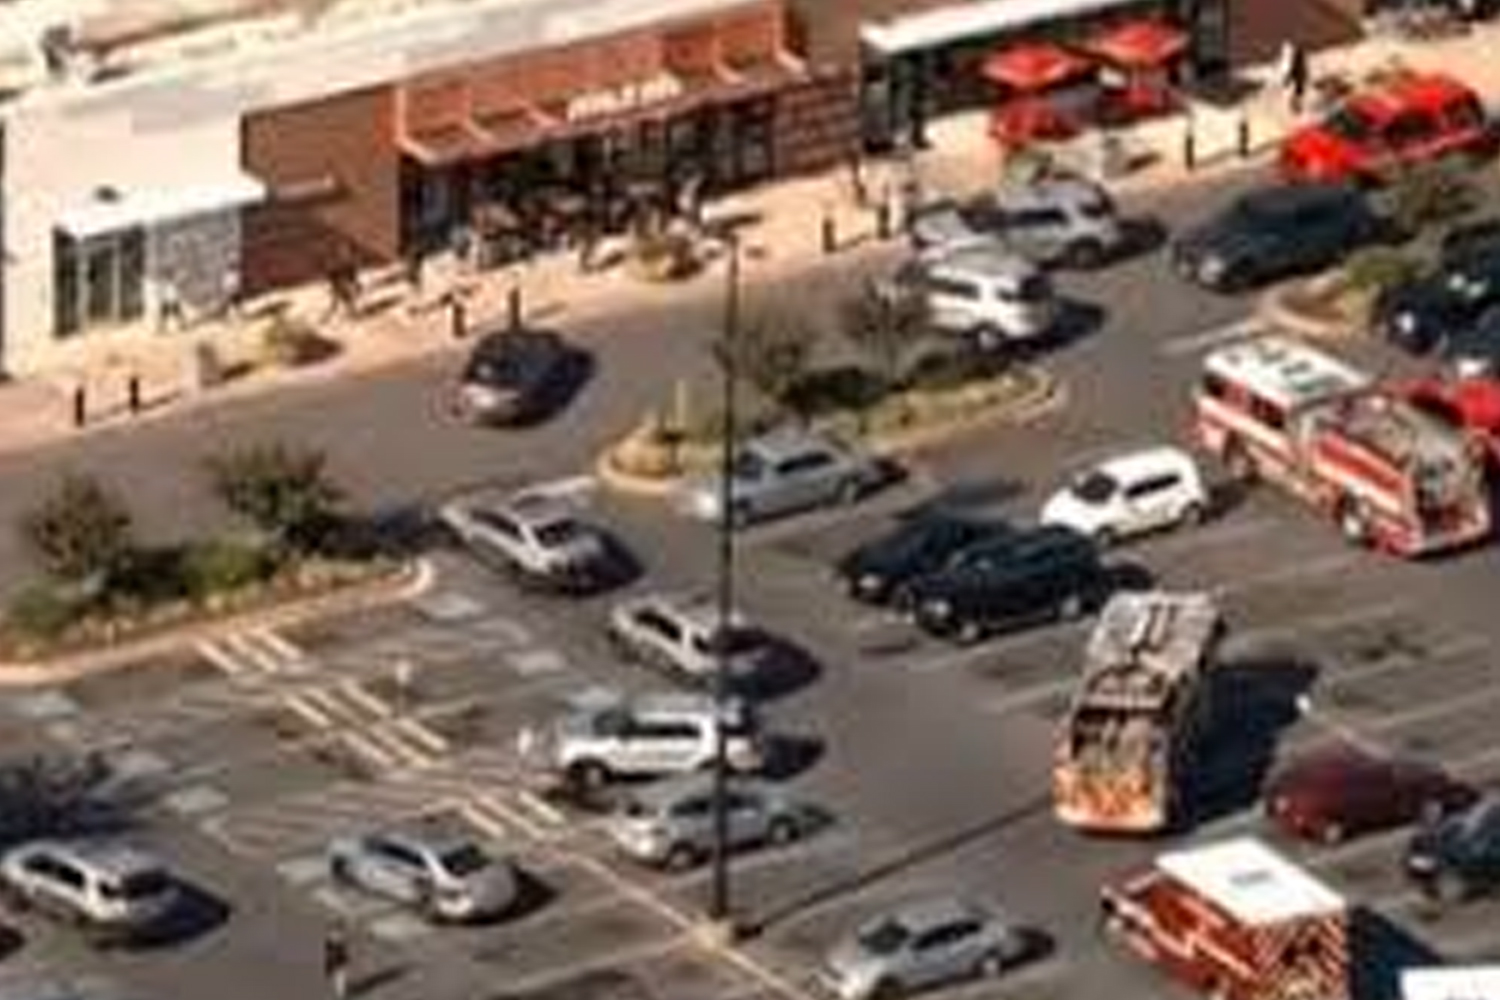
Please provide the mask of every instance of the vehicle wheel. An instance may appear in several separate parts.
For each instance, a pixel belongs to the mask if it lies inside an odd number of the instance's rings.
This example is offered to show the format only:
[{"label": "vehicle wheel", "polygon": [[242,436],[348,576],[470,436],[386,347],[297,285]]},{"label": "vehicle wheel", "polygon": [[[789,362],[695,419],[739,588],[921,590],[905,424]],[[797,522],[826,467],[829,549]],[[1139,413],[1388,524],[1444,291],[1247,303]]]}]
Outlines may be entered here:
[{"label": "vehicle wheel", "polygon": [[1223,453],[1223,461],[1227,471],[1235,481],[1245,484],[1252,484],[1258,480],[1258,471],[1245,446],[1239,440],[1232,440],[1226,443]]},{"label": "vehicle wheel", "polygon": [[984,629],[978,621],[973,619],[967,619],[959,625],[956,634],[957,641],[963,645],[973,645],[982,641],[984,637]]},{"label": "vehicle wheel", "polygon": [[1372,535],[1368,516],[1360,502],[1346,497],[1339,505],[1338,521],[1342,535],[1349,543],[1363,547],[1371,544]]},{"label": "vehicle wheel", "polygon": [[1434,898],[1440,903],[1447,905],[1453,905],[1461,902],[1467,897],[1467,888],[1462,879],[1454,872],[1445,871],[1440,874],[1433,885],[1432,893]]},{"label": "vehicle wheel", "polygon": [[856,478],[850,478],[841,483],[837,495],[838,502],[843,505],[850,506],[857,503],[864,495],[863,485]]},{"label": "vehicle wheel", "polygon": [[601,790],[608,782],[610,777],[609,769],[602,763],[598,761],[589,760],[576,763],[570,767],[569,772],[571,782],[576,789],[593,792]]},{"label": "vehicle wheel", "polygon": [[1187,523],[1194,525],[1201,525],[1207,521],[1207,512],[1206,507],[1202,502],[1192,501],[1185,506],[1183,512],[1183,520]]},{"label": "vehicle wheel", "polygon": [[990,979],[997,978],[1005,971],[1006,963],[1003,956],[997,953],[989,953],[982,957],[977,967],[978,974],[983,978]]},{"label": "vehicle wheel", "polygon": [[1061,621],[1072,621],[1078,619],[1083,615],[1085,606],[1082,596],[1077,594],[1068,594],[1058,606],[1058,616]]},{"label": "vehicle wheel", "polygon": [[1331,846],[1342,843],[1347,833],[1338,821],[1330,821],[1321,828],[1320,837],[1323,844]]},{"label": "vehicle wheel", "polygon": [[1068,252],[1069,263],[1074,267],[1085,270],[1092,270],[1100,267],[1104,263],[1105,255],[1104,247],[1096,240],[1086,239],[1074,244]]},{"label": "vehicle wheel", "polygon": [[680,843],[672,846],[668,851],[665,857],[665,866],[674,871],[685,871],[694,867],[698,861],[698,854],[690,845]]},{"label": "vehicle wheel", "polygon": [[767,832],[767,841],[774,845],[788,845],[797,839],[800,831],[796,823],[791,819],[783,817],[772,821]]},{"label": "vehicle wheel", "polygon": [[348,885],[353,881],[349,863],[346,858],[340,856],[333,858],[330,862],[330,876],[333,882],[340,885]]}]

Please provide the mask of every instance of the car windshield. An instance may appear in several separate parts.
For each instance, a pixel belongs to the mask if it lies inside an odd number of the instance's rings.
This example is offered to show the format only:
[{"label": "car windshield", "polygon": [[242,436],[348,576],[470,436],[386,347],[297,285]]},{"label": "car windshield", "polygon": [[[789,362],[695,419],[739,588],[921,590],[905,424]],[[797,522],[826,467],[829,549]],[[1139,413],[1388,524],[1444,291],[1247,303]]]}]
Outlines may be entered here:
[{"label": "car windshield", "polygon": [[490,863],[489,859],[476,844],[462,844],[451,849],[440,857],[440,861],[443,868],[452,875],[462,877],[476,873],[488,867]]},{"label": "car windshield", "polygon": [[489,382],[509,382],[525,379],[541,360],[543,353],[539,341],[509,336],[480,346],[471,357],[467,373],[469,378]]},{"label": "car windshield", "polygon": [[758,480],[764,475],[765,463],[760,456],[751,452],[742,452],[736,458],[734,466],[734,478],[747,481]]},{"label": "car windshield", "polygon": [[535,536],[539,542],[548,547],[556,547],[582,537],[585,533],[584,529],[578,522],[571,519],[561,519],[543,524],[535,530]]},{"label": "car windshield", "polygon": [[860,945],[869,952],[879,955],[889,955],[900,949],[911,936],[907,928],[892,920],[884,920],[860,930],[858,937]]},{"label": "car windshield", "polygon": [[149,869],[128,874],[117,883],[101,882],[101,891],[107,896],[120,899],[141,899],[154,897],[166,891],[170,882],[165,872],[159,869]]},{"label": "car windshield", "polygon": [[1072,491],[1075,496],[1084,501],[1093,504],[1105,502],[1113,496],[1118,487],[1117,481],[1101,470],[1094,470],[1080,476],[1073,484]]},{"label": "car windshield", "polygon": [[1373,130],[1372,124],[1366,116],[1354,107],[1346,105],[1334,111],[1323,123],[1323,130],[1345,141],[1356,144],[1362,144],[1370,138]]},{"label": "car windshield", "polygon": [[1048,278],[1039,272],[1022,277],[1017,284],[1015,298],[1022,302],[1037,302],[1046,300],[1049,296],[1051,291],[1051,284]]}]

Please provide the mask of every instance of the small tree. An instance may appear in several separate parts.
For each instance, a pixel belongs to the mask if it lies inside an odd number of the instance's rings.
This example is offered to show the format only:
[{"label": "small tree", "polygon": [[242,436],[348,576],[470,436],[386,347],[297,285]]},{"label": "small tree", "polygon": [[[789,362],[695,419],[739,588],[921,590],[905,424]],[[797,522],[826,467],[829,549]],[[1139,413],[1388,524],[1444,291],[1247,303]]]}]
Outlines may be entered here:
[{"label": "small tree", "polygon": [[1458,164],[1448,161],[1419,166],[1404,172],[1396,178],[1386,195],[1388,209],[1391,219],[1402,232],[1415,235],[1425,228],[1450,222],[1472,209],[1477,199],[1477,192],[1471,176]]},{"label": "small tree", "polygon": [[343,499],[343,493],[327,476],[325,455],[319,451],[295,449],[280,442],[250,446],[208,458],[206,462],[214,493],[230,511],[247,521],[274,545],[301,548],[317,547]]},{"label": "small tree", "polygon": [[909,360],[931,332],[927,307],[920,296],[866,281],[858,293],[841,302],[839,308],[839,328],[843,336],[871,367],[887,392],[905,382]]},{"label": "small tree", "polygon": [[24,540],[51,576],[96,592],[107,587],[111,577],[124,566],[135,549],[132,518],[123,501],[93,477],[69,473],[43,503],[23,519],[21,529]]},{"label": "small tree", "polygon": [[742,324],[732,337],[719,339],[714,345],[714,355],[721,367],[738,380],[751,386],[767,400],[780,407],[793,406],[793,391],[806,376],[817,347],[818,331],[798,317],[787,313],[773,312],[759,315]]}]

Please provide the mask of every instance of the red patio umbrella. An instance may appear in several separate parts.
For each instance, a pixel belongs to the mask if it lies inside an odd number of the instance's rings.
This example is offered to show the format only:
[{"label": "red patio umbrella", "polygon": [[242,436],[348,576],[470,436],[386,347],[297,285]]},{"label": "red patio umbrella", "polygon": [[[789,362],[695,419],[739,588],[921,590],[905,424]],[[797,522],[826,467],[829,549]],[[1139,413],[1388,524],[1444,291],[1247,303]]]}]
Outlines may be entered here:
[{"label": "red patio umbrella", "polygon": [[1188,39],[1184,32],[1160,21],[1147,19],[1131,21],[1100,33],[1091,40],[1086,47],[1090,51],[1121,67],[1130,68],[1149,68],[1165,66],[1186,50]]},{"label": "red patio umbrella", "polygon": [[1086,58],[1056,45],[1045,43],[1029,43],[994,52],[984,61],[981,72],[985,78],[1018,91],[1029,93],[1045,90],[1084,75],[1093,68],[1093,64]]}]

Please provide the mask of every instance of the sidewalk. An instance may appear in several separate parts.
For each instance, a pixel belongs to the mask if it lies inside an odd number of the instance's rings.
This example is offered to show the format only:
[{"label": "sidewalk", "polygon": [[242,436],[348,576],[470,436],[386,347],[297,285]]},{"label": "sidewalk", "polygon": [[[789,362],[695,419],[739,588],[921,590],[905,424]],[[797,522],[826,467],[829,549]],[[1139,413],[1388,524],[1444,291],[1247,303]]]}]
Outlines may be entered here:
[{"label": "sidewalk", "polygon": [[[321,286],[297,289],[248,305],[245,317],[166,333],[146,329],[94,336],[60,347],[45,374],[0,386],[0,454],[25,450],[68,439],[96,428],[136,424],[295,386],[313,386],[467,348],[451,336],[452,319],[444,295],[461,293],[470,327],[504,320],[510,289],[519,283],[526,315],[567,328],[627,308],[649,308],[693,295],[715,294],[721,267],[713,262],[690,281],[653,285],[628,276],[621,267],[581,275],[575,254],[558,254],[513,268],[474,274],[445,259],[429,264],[421,292],[409,286],[394,267],[388,275],[363,275],[363,312],[358,318],[328,317],[328,294]],[[853,177],[842,169],[821,177],[788,181],[717,201],[707,210],[709,228],[735,227],[745,248],[747,281],[764,281],[805,269],[825,257],[823,219],[831,216],[841,255],[859,254],[877,246],[875,210],[856,203]],[[1123,138],[1138,167],[1109,184],[1126,197],[1180,184],[1210,180],[1266,155],[1293,123],[1276,88],[1261,85],[1236,108],[1191,108],[1198,168],[1189,171],[1182,158],[1187,119],[1181,115],[1138,127]],[[1357,76],[1397,59],[1415,68],[1442,68],[1466,79],[1493,100],[1500,99],[1500,26],[1486,26],[1464,37],[1416,43],[1371,39],[1316,55],[1313,73]],[[984,114],[954,116],[932,127],[933,148],[920,154],[912,168],[885,161],[865,166],[865,192],[876,201],[896,190],[907,171],[914,168],[923,190],[965,193],[982,189],[998,176],[1001,160],[985,133]],[[246,366],[257,358],[270,313],[278,310],[310,323],[339,346],[334,357],[299,369],[255,367],[250,373],[203,391],[192,386],[194,344],[210,341],[226,364]],[[1253,149],[1249,162],[1236,153],[1241,118],[1248,122]],[[82,431],[74,427],[75,392],[81,386],[86,396],[87,422]],[[1087,166],[1095,160],[1088,146],[1062,151],[1060,158]],[[143,412],[128,413],[128,389],[133,376],[138,380]],[[1264,85],[1270,72],[1263,68],[1245,74]]]}]

